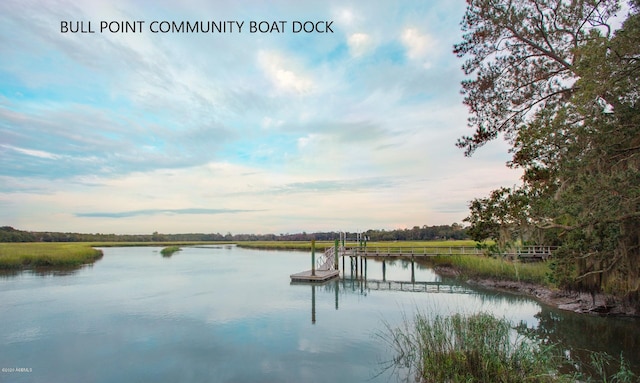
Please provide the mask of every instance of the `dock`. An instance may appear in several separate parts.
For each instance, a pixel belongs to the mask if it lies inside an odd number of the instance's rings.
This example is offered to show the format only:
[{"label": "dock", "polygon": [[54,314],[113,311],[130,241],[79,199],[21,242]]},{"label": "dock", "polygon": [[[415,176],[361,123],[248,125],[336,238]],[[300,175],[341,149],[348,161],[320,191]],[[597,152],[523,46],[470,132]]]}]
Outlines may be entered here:
[{"label": "dock", "polygon": [[336,240],[335,247],[327,248],[316,260],[315,251],[315,240],[312,240],[311,270],[305,271],[290,275],[291,282],[304,283],[322,283],[334,278],[338,277],[340,273],[338,267],[338,253],[334,250],[338,248],[338,241]]},{"label": "dock", "polygon": [[312,270],[309,270],[298,273],[290,275],[291,281],[294,282],[309,282],[313,283],[324,282],[339,276],[339,270],[315,270],[315,275],[313,275]]},{"label": "dock", "polygon": [[[320,283],[330,280],[339,276],[339,258],[342,258],[342,266],[343,274],[346,270],[345,259],[349,256],[351,273],[355,272],[356,277],[363,274],[368,258],[377,258],[383,260],[383,273],[385,266],[385,259],[392,258],[406,258],[411,260],[413,275],[414,261],[419,258],[460,255],[473,255],[480,256],[484,255],[484,250],[477,247],[433,247],[425,246],[419,247],[391,246],[383,246],[367,247],[365,241],[359,241],[359,247],[345,247],[345,241],[342,237],[341,240],[335,240],[334,246],[325,249],[317,259],[315,255],[315,241],[312,239],[311,270],[290,275],[291,282],[308,283]],[[499,255],[509,259],[517,259],[523,262],[547,261],[558,247],[552,246],[539,246],[524,246],[510,250]]]}]

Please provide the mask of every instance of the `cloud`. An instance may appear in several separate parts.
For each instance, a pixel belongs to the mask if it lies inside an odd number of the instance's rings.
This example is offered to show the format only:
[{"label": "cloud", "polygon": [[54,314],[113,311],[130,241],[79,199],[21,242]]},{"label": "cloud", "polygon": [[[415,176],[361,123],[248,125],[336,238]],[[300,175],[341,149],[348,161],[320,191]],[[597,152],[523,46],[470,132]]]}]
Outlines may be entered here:
[{"label": "cloud", "polygon": [[412,60],[421,60],[426,58],[429,54],[433,54],[436,44],[436,40],[430,35],[421,33],[417,28],[405,28],[401,36],[401,41],[406,50],[407,57]]},{"label": "cloud", "polygon": [[4,144],[0,144],[0,147],[18,152],[19,153],[34,157],[45,159],[51,159],[53,160],[61,158],[60,156],[55,154],[40,150],[26,149]]},{"label": "cloud", "polygon": [[250,212],[254,212],[256,210],[225,209],[214,209],[192,208],[188,208],[186,209],[151,209],[116,212],[97,212],[75,213],[75,217],[106,218],[125,218],[138,216],[161,215],[204,215],[227,214],[234,214]]},{"label": "cloud", "polygon": [[338,22],[348,26],[353,24],[357,17],[351,9],[346,8],[342,8],[334,11],[334,16],[335,18]]},{"label": "cloud", "polygon": [[168,168],[191,166],[208,162],[214,158],[218,149],[235,136],[235,132],[221,123],[203,121],[186,127],[178,126],[172,130],[167,122],[163,125],[143,119],[134,119],[112,114],[102,108],[72,103],[46,102],[40,104],[23,103],[0,106],[0,133],[12,144],[1,144],[0,158],[6,163],[15,165],[0,167],[0,175],[40,176],[56,178],[96,174],[127,173],[163,167]]},{"label": "cloud", "polygon": [[287,92],[291,92],[297,94],[305,94],[311,92],[314,87],[314,81],[307,75],[303,74],[301,70],[295,67],[293,63],[295,59],[291,56],[286,57],[278,52],[261,50],[257,56],[258,64],[272,84],[279,90]]},{"label": "cloud", "polygon": [[357,177],[349,179],[325,179],[301,182],[295,182],[282,185],[266,190],[266,194],[285,194],[308,193],[315,193],[338,192],[346,191],[350,192],[367,191],[377,191],[397,187],[407,181],[401,181],[400,177]]},{"label": "cloud", "polygon": [[373,43],[372,39],[368,34],[362,33],[355,33],[350,35],[347,41],[351,55],[355,57],[359,57],[369,52],[373,47]]},{"label": "cloud", "polygon": [[[187,7],[167,1],[160,8],[129,0],[83,2],[34,0],[0,0],[0,202],[6,225],[33,230],[141,232],[162,231],[281,232],[320,229],[386,228],[401,222],[413,225],[448,223],[464,218],[468,199],[518,177],[504,170],[506,146],[485,146],[470,161],[454,145],[457,138],[466,133],[466,114],[458,87],[463,77],[458,59],[448,51],[459,35],[459,21],[464,13],[464,1],[371,2],[365,5],[317,1],[268,3],[193,2]],[[59,20],[197,20],[205,16],[242,20],[295,20],[305,18],[335,20],[334,34],[148,34],[61,34]]]}]

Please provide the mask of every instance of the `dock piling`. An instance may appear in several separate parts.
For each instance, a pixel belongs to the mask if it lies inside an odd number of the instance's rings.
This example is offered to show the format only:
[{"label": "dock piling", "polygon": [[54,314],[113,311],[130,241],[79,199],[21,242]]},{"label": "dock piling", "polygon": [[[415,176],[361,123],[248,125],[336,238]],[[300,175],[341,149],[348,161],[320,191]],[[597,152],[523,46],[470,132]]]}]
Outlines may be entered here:
[{"label": "dock piling", "polygon": [[[337,238],[334,242],[334,268],[337,270],[339,270],[339,241]],[[343,273],[344,271],[344,266],[343,268]]]},{"label": "dock piling", "polygon": [[314,276],[316,275],[315,270],[315,240],[312,240],[311,243],[311,264],[312,268],[311,271],[311,275]]}]

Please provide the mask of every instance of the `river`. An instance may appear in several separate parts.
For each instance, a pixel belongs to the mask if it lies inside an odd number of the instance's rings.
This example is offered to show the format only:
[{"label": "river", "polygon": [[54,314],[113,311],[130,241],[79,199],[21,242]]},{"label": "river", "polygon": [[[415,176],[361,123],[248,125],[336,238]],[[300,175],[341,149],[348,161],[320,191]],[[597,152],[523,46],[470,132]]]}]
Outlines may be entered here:
[{"label": "river", "polygon": [[386,382],[396,379],[385,366],[395,355],[384,339],[387,326],[396,327],[419,311],[439,314],[489,312],[527,326],[541,336],[563,345],[567,352],[578,354],[584,350],[606,351],[617,356],[623,353],[636,370],[640,364],[640,322],[634,319],[600,318],[561,312],[542,305],[526,297],[479,290],[439,276],[427,267],[416,265],[413,274],[414,283],[395,283],[399,281],[411,282],[412,268],[408,261],[386,261],[384,273],[380,262],[368,261],[366,281],[352,279],[349,274],[323,285],[291,284],[289,275],[310,268],[310,255],[305,252],[252,250],[229,246],[186,247],[169,257],[163,257],[158,247],[103,248],[104,257],[92,265],[69,273],[44,273],[24,272],[0,277],[0,368],[0,381],[19,382]]}]

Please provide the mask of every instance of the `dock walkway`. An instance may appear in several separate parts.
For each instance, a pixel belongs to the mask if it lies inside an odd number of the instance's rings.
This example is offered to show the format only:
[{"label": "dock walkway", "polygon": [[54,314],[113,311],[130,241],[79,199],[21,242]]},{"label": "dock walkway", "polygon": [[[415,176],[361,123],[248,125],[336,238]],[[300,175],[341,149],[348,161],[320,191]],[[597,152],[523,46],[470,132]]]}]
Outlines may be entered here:
[{"label": "dock walkway", "polygon": [[310,270],[290,275],[292,282],[323,282],[331,279],[335,277],[339,276],[339,270],[315,270],[315,275],[311,272],[313,271]]},{"label": "dock walkway", "polygon": [[[310,283],[323,282],[339,276],[339,258],[342,257],[343,273],[345,272],[345,258],[349,257],[351,261],[351,271],[355,270],[358,276],[358,260],[360,260],[360,274],[363,267],[362,262],[369,258],[396,258],[400,257],[412,259],[412,266],[414,259],[424,257],[463,255],[483,255],[485,250],[474,247],[405,247],[401,246],[373,247],[361,246],[348,248],[343,246],[339,246],[336,240],[336,246],[327,248],[316,260],[315,255],[315,241],[312,246],[312,269],[298,273],[290,275],[292,282],[305,282]],[[557,248],[552,246],[524,246],[509,251],[500,255],[508,258],[531,262],[547,260]]]},{"label": "dock walkway", "polygon": [[[378,257],[429,257],[455,255],[483,255],[484,251],[476,247],[392,247],[358,247],[346,248],[340,251],[340,256],[361,257],[373,258]],[[529,260],[546,260],[556,248],[552,246],[524,246],[502,254],[505,257]]]}]

